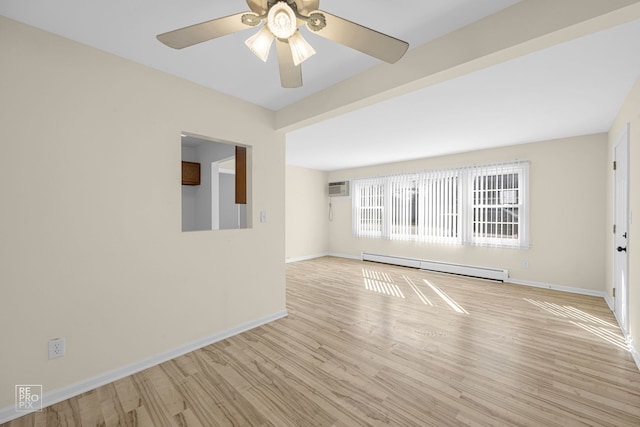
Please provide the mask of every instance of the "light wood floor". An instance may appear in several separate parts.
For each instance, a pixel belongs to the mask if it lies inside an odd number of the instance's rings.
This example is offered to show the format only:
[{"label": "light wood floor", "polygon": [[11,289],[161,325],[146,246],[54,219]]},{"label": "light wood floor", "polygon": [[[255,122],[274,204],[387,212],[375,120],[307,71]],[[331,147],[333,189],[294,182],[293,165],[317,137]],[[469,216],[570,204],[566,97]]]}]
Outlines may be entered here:
[{"label": "light wood floor", "polygon": [[14,421],[6,426],[268,426],[349,426],[372,425],[415,426],[640,426],[640,374],[624,344],[613,316],[602,299],[350,260],[326,258],[287,265],[287,317],[215,344]]}]

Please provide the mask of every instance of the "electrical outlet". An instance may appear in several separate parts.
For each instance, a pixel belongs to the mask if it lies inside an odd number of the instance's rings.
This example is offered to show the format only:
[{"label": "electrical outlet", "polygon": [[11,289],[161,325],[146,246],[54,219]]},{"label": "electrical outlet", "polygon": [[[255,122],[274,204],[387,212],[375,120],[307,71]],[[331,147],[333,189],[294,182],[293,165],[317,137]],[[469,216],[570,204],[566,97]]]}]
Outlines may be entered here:
[{"label": "electrical outlet", "polygon": [[53,359],[65,356],[65,342],[64,338],[57,338],[49,341],[48,344],[48,359]]},{"label": "electrical outlet", "polygon": [[528,269],[529,267],[529,261],[525,259],[525,260],[522,261],[522,265],[523,269]]}]

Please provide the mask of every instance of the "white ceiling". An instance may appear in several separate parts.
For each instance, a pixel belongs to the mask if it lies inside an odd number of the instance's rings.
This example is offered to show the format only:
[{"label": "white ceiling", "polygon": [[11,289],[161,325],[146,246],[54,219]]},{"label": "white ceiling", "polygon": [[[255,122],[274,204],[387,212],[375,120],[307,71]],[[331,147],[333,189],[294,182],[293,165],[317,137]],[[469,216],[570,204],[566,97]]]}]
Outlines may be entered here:
[{"label": "white ceiling", "polygon": [[624,100],[640,75],[640,20],[594,34],[519,58],[349,113],[291,132],[287,136],[287,163],[322,170],[333,170],[456,153],[481,149],[604,132],[608,131]]},{"label": "white ceiling", "polygon": [[[545,50],[291,132],[287,135],[287,163],[324,170],[330,170],[575,135],[607,131],[613,118],[640,71],[640,22],[634,22]],[[276,111],[379,64],[377,60],[307,32],[305,36],[318,53],[303,64],[304,87],[297,89],[280,88],[275,51],[265,65],[244,47],[244,40],[257,30],[251,29],[178,51],[165,47],[154,38],[156,34],[207,20],[249,10],[244,0],[134,0],[0,0],[0,15],[5,16],[172,74]],[[515,0],[406,0],[390,2],[386,0],[321,0],[320,9],[408,41],[413,48],[519,2]]]},{"label": "white ceiling", "polygon": [[[253,55],[244,44],[245,40],[258,30],[254,28],[180,50],[169,49],[155,39],[157,34],[201,22],[249,10],[245,0],[55,0],[0,0],[0,15],[19,21],[195,82],[273,110],[279,109],[379,63],[376,59],[310,33],[304,26],[300,29],[318,53],[303,64],[303,88],[283,89],[280,84],[275,48],[271,52],[266,64]],[[411,46],[417,46],[518,2],[518,0],[405,0],[394,2],[403,8],[390,7],[389,0],[321,0],[320,8],[334,14],[409,42]]]}]

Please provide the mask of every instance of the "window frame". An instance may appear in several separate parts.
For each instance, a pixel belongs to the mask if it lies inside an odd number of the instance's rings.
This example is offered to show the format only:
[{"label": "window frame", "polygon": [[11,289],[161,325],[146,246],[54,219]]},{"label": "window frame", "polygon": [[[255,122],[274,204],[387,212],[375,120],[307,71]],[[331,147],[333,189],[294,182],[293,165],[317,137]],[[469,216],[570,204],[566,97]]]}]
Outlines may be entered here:
[{"label": "window frame", "polygon": [[[529,166],[528,162],[517,162],[517,163],[493,165],[473,168],[468,175],[468,196],[467,209],[468,220],[465,241],[472,245],[514,248],[528,248],[528,211],[529,207],[528,194],[528,182]],[[476,234],[475,227],[477,223],[475,216],[476,210],[487,209],[509,209],[512,208],[518,209],[518,221],[514,224],[518,229],[517,238],[502,237],[480,236]],[[499,188],[495,187],[476,189],[474,184],[477,177],[504,176],[506,175],[517,175],[518,186],[514,190],[518,192],[517,203],[503,203],[503,192],[513,190],[515,188]],[[476,195],[482,191],[499,192],[499,201],[495,203],[476,203]],[[496,221],[492,223],[496,228],[510,224],[504,221]]]},{"label": "window frame", "polygon": [[[354,237],[377,238],[434,243],[513,248],[528,248],[529,196],[528,186],[529,178],[529,161],[516,161],[507,163],[426,171],[352,180],[352,230]],[[473,218],[478,209],[499,209],[505,212],[509,209],[518,209],[518,222],[500,220],[481,224],[503,229],[510,226],[517,228],[517,237],[478,236],[473,229],[479,223]],[[517,187],[503,185],[498,188],[474,189],[474,182],[479,177],[500,176],[503,181],[505,175],[517,175]],[[379,226],[373,231],[363,226],[363,221],[373,218],[370,214],[365,218],[362,214],[364,209],[379,209]],[[362,191],[378,187],[377,205],[370,204],[365,206]],[[473,199],[481,191],[486,191],[484,195],[497,195],[501,200],[479,205]],[[517,203],[510,203],[504,198],[513,190],[517,191]],[[410,203],[397,199],[398,193],[414,199]],[[405,221],[411,219],[410,223],[398,225],[397,221],[399,214]],[[402,227],[410,233],[402,233]],[[415,208],[415,213],[406,211]]]}]

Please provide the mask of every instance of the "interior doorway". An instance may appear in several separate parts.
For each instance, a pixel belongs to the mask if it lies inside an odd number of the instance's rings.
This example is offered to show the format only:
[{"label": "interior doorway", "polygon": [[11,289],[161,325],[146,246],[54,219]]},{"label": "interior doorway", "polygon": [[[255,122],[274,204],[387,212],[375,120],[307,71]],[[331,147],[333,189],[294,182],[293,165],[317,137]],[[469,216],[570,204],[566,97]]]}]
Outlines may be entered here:
[{"label": "interior doorway", "polygon": [[614,311],[623,333],[628,335],[628,262],[629,256],[627,251],[629,227],[629,155],[629,136],[630,128],[629,123],[619,137],[614,148],[614,159],[615,163],[614,178],[614,218],[615,224],[614,229],[613,262],[614,274]]}]

